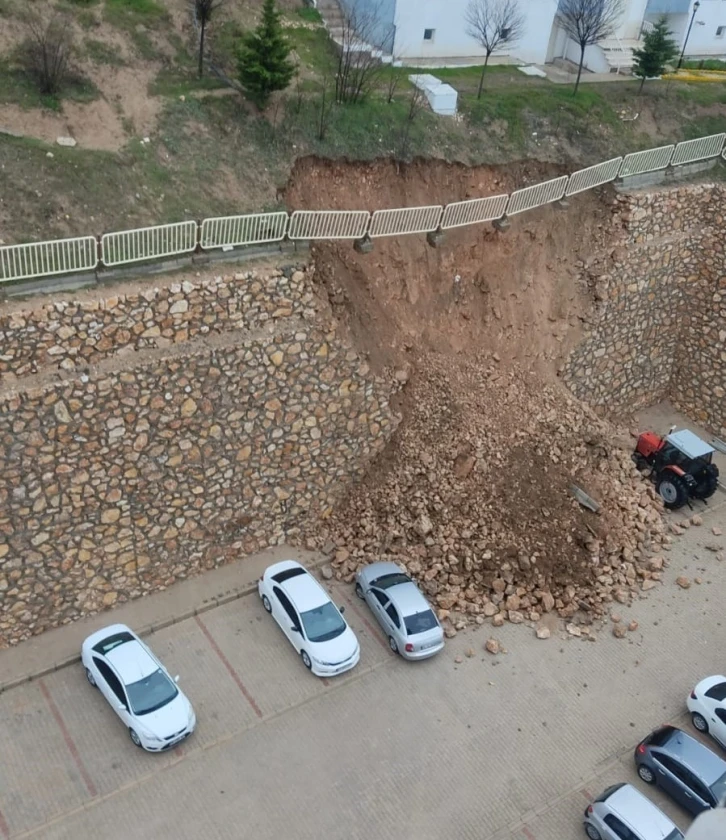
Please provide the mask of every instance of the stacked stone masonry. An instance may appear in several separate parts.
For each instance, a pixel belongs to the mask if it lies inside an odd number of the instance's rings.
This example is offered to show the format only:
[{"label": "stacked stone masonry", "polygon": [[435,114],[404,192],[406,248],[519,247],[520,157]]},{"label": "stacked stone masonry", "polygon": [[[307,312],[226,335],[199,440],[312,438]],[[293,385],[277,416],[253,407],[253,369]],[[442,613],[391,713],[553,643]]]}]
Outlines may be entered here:
[{"label": "stacked stone masonry", "polygon": [[596,304],[591,330],[568,359],[563,378],[577,396],[599,406],[627,412],[669,398],[685,413],[722,436],[726,435],[726,259],[726,189],[721,185],[697,185],[617,196],[613,222],[620,240],[609,253],[596,255],[583,270],[583,279],[593,291]]},{"label": "stacked stone masonry", "polygon": [[[397,421],[388,404],[389,389],[347,345],[317,308],[308,272],[291,270],[239,274],[225,280],[197,281],[81,303],[43,304],[2,319],[15,353],[4,353],[5,375],[0,398],[0,645],[13,643],[29,635],[160,588],[244,554],[295,536],[307,517],[324,515],[339,493],[386,443]],[[81,373],[61,363],[86,361]]]}]

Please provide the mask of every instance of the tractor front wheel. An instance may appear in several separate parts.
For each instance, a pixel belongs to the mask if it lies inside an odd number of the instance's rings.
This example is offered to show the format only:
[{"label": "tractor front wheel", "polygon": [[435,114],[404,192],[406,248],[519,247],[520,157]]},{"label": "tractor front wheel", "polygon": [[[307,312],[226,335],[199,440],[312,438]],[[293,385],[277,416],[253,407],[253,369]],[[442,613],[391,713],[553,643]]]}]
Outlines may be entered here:
[{"label": "tractor front wheel", "polygon": [[682,477],[670,471],[665,471],[659,476],[657,484],[657,490],[663,501],[666,508],[672,509],[676,509],[680,508],[687,503],[689,496],[688,488]]}]

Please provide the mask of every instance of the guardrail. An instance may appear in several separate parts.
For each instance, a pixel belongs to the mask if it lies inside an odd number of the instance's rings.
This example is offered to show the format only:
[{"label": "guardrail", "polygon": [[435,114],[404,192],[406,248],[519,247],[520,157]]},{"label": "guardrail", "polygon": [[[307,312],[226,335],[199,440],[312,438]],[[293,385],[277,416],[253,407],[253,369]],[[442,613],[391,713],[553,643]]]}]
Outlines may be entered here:
[{"label": "guardrail", "polygon": [[230,250],[234,248],[280,242],[284,240],[357,240],[426,233],[501,220],[578,194],[619,179],[721,157],[726,161],[726,132],[628,154],[506,194],[475,198],[449,204],[379,210],[372,213],[367,210],[298,210],[289,215],[285,211],[207,218],[200,223],[189,221],[104,234],[100,239],[88,236],[0,247],[0,283],[96,270],[101,266],[110,267],[216,249]]}]

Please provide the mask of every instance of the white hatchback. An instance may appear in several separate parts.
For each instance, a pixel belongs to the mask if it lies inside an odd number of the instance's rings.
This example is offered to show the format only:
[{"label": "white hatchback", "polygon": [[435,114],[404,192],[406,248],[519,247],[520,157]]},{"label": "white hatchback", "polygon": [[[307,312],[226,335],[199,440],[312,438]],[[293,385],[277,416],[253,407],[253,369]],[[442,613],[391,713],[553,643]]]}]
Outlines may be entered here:
[{"label": "white hatchback", "polygon": [[298,561],[286,560],[268,567],[258,582],[258,591],[265,610],[270,613],[300,656],[304,665],[316,675],[321,677],[338,675],[353,668],[359,662],[360,650],[358,640],[342,616],[343,608],[338,609],[318,581]]},{"label": "white hatchback", "polygon": [[726,677],[722,675],[715,675],[701,680],[695,687],[687,699],[687,707],[691,713],[692,723],[698,731],[709,734],[726,749]]},{"label": "white hatchback", "polygon": [[188,737],[196,727],[196,718],[190,702],[177,686],[178,677],[172,679],[162,664],[134,632],[124,624],[114,624],[94,633],[83,642],[81,656],[88,682],[99,690],[125,725],[134,744],[148,751],[159,752],[169,749]]}]

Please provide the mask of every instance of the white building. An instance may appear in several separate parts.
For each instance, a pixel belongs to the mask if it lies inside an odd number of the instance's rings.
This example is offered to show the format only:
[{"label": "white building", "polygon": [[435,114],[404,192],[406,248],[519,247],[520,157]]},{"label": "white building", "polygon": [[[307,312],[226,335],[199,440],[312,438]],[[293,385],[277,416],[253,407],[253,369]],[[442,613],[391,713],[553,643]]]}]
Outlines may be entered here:
[{"label": "white building", "polygon": [[[379,36],[376,46],[403,63],[435,66],[480,62],[485,52],[466,32],[465,14],[469,0],[338,0],[343,8],[375,9]],[[633,62],[633,50],[639,46],[644,31],[663,14],[667,15],[675,39],[682,47],[692,17],[695,0],[626,0],[626,8],[616,32],[609,39],[586,49],[585,68],[598,73],[628,71]],[[568,37],[557,21],[558,0],[520,0],[520,8],[525,16],[525,31],[518,41],[495,52],[493,57],[527,64],[545,64],[561,57],[579,63],[579,46]],[[700,0],[688,41],[687,55],[691,57],[726,57],[726,0]],[[332,0],[318,0],[322,11],[329,4]]]}]

